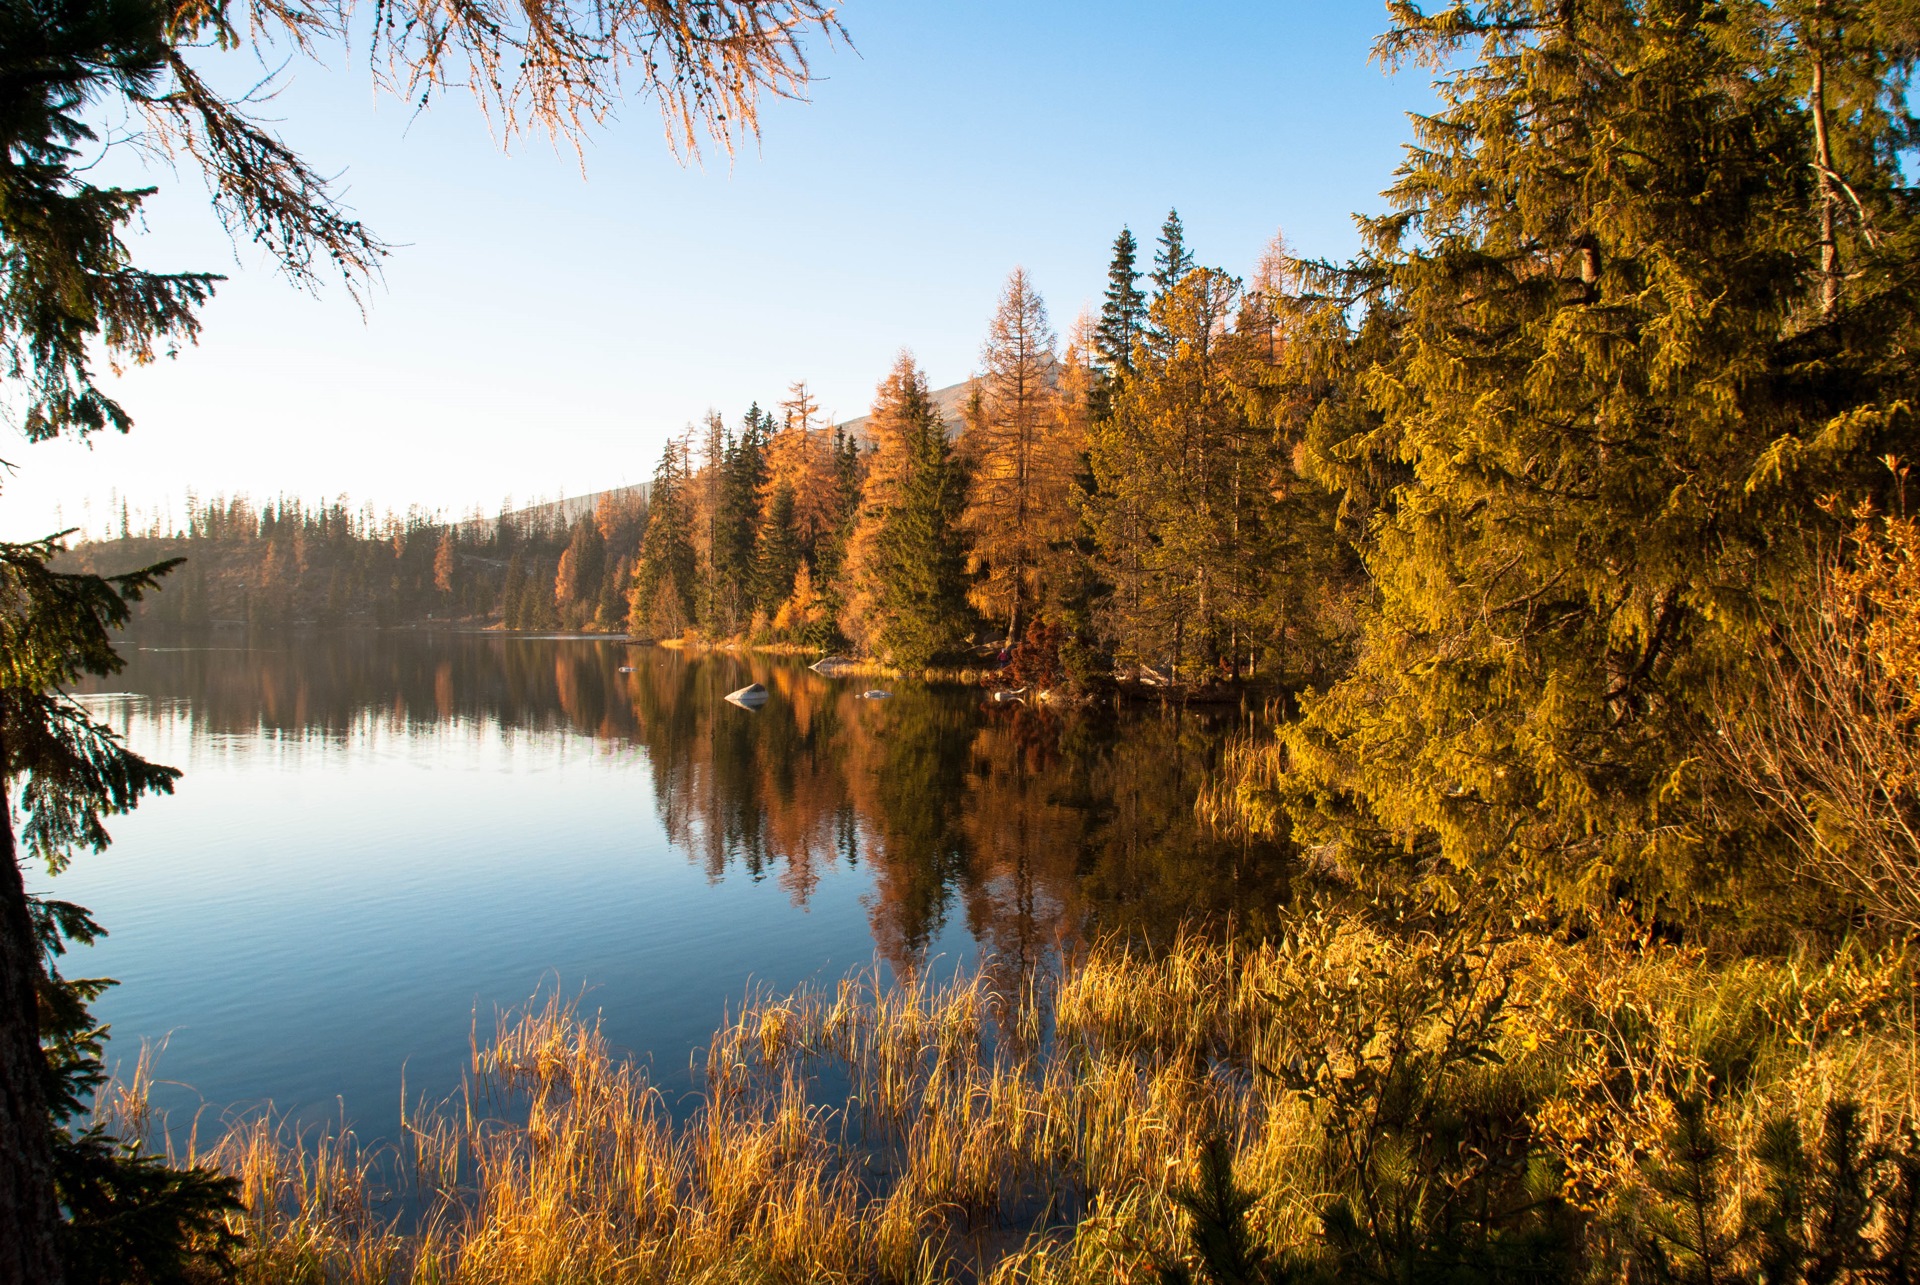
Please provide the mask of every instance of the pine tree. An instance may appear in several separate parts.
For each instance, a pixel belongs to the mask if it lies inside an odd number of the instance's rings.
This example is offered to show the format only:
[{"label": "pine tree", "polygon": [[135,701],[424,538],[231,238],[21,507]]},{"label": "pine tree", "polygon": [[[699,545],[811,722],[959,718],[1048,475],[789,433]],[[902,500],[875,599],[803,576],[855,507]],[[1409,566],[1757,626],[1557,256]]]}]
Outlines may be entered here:
[{"label": "pine tree", "polygon": [[1154,301],[1167,296],[1195,266],[1194,257],[1185,247],[1183,229],[1177,210],[1170,210],[1161,231],[1154,259],[1155,268],[1150,278],[1154,288],[1153,295]]},{"label": "pine tree", "polygon": [[678,637],[694,624],[697,564],[694,537],[695,515],[685,443],[668,441],[650,486],[648,520],[635,564],[629,599],[630,630],[657,639]]},{"label": "pine tree", "polygon": [[1124,227],[1114,243],[1107,285],[1094,338],[1094,344],[1100,366],[1107,372],[1126,372],[1132,369],[1134,348],[1146,324],[1146,298],[1136,286],[1141,275],[1136,266],[1137,244],[1129,228]]},{"label": "pine tree", "polygon": [[763,450],[772,424],[755,403],[746,414],[738,437],[732,440],[724,455],[713,541],[715,588],[714,628],[721,636],[732,636],[745,627],[754,610],[756,599],[755,550],[763,518],[760,495],[767,476]]},{"label": "pine tree", "polygon": [[[1359,861],[1409,854],[1431,870],[1519,862],[1570,897],[1664,896],[1753,870],[1758,837],[1725,834],[1703,804],[1696,742],[1710,689],[1743,681],[1768,612],[1831,523],[1819,496],[1870,497],[1890,482],[1877,456],[1914,453],[1914,432],[1902,407],[1914,394],[1915,301],[1906,288],[1920,251],[1898,157],[1911,134],[1902,84],[1911,64],[1861,5],[1845,34],[1796,25],[1839,9],[1797,6],[1526,4],[1513,0],[1424,15],[1404,5],[1382,47],[1392,59],[1460,60],[1390,196],[1396,211],[1366,224],[1368,248],[1320,325],[1349,335],[1320,373],[1310,448],[1341,496],[1375,584],[1356,669],[1290,729],[1281,790],[1305,841]],[[1823,154],[1848,191],[1846,218],[1807,162]]]},{"label": "pine tree", "polygon": [[1248,342],[1231,328],[1238,299],[1237,281],[1216,270],[1194,270],[1153,304],[1151,317],[1156,337],[1139,369],[1119,383],[1108,418],[1090,429],[1090,460],[1096,488],[1087,503],[1105,577],[1117,588],[1107,618],[1121,658],[1192,678],[1241,672],[1241,660],[1271,626],[1261,609],[1272,565],[1266,537],[1276,471],[1271,429],[1253,424],[1239,380]]},{"label": "pine tree", "polygon": [[562,553],[557,568],[554,589],[554,596],[562,628],[577,629],[591,623],[598,611],[600,593],[606,558],[606,546],[595,519],[584,516],[574,524],[568,545]]},{"label": "pine tree", "polygon": [[910,353],[903,351],[878,389],[868,424],[874,446],[869,458],[858,521],[848,545],[841,630],[856,646],[905,666],[919,666],[953,646],[966,631],[965,574],[959,520],[965,502],[963,473],[949,446],[944,425],[928,391],[926,380]]}]

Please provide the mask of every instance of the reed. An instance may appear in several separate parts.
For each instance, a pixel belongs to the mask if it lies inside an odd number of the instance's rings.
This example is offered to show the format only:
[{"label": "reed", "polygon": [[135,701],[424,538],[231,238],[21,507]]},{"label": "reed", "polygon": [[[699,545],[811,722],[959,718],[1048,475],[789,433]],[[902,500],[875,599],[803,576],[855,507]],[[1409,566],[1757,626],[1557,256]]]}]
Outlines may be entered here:
[{"label": "reed", "polygon": [[[1193,1251],[1191,1201],[1209,1139],[1226,1139],[1234,1183],[1249,1194],[1248,1229],[1264,1252],[1297,1258],[1326,1252],[1331,1208],[1417,1185],[1493,1181],[1465,1152],[1443,1153],[1392,1126],[1395,1076],[1417,1075],[1425,1099],[1508,1128],[1474,1154],[1518,1148],[1595,1254],[1628,1254],[1654,1193],[1647,1177],[1691,1094],[1728,1139],[1734,1177],[1716,1217],[1734,1218],[1755,1187],[1755,1152],[1769,1123],[1787,1115],[1811,1127],[1838,1096],[1858,1101],[1870,1137],[1891,1140],[1914,1119],[1916,1067],[1910,960],[1898,951],[1731,963],[1626,939],[1565,943],[1476,932],[1380,932],[1352,919],[1300,919],[1285,939],[1251,947],[1187,936],[1158,956],[1110,945],[1005,993],[984,973],[942,981],[868,973],[786,994],[760,994],[725,1018],[700,1062],[701,1105],[677,1121],[642,1069],[610,1048],[597,1020],[553,996],[506,1017],[475,1048],[465,1091],[408,1119],[397,1147],[369,1153],[347,1131],[297,1132],[264,1117],[236,1125],[205,1156],[242,1180],[246,1192],[244,1281],[373,1283],[646,1282],[723,1280],[1068,1282],[1158,1279]],[[139,1076],[101,1099],[128,1124],[145,1123]]]}]

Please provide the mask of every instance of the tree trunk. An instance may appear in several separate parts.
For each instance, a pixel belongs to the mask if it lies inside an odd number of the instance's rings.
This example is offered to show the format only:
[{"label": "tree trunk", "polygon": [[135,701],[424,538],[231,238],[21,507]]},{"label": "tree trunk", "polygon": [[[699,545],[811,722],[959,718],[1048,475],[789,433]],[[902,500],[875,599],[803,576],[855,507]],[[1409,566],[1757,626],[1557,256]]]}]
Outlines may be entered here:
[{"label": "tree trunk", "polygon": [[[1835,189],[1824,90],[1824,53],[1816,47],[1809,97],[1815,135],[1817,186],[1820,203],[1820,238],[1821,312],[1823,317],[1831,315],[1837,305],[1840,279],[1836,230],[1836,207],[1839,199]],[[1823,6],[1817,3],[1814,9],[1817,22]],[[1815,32],[1815,41],[1823,37],[1824,32]]]},{"label": "tree trunk", "polygon": [[[56,1245],[58,1214],[53,1179],[50,1118],[44,1096],[44,1064],[39,1042],[37,1003],[38,955],[26,903],[8,797],[0,785],[0,1285],[58,1285],[62,1276]],[[4,743],[0,741],[0,764],[5,764]]]}]

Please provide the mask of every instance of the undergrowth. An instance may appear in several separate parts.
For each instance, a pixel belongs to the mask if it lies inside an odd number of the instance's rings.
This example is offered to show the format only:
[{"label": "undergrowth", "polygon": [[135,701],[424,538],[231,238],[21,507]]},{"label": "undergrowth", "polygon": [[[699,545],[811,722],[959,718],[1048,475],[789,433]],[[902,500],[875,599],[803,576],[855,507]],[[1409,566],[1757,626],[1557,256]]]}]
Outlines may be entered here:
[{"label": "undergrowth", "polygon": [[[240,1279],[251,1282],[652,1282],[717,1280],[1260,1283],[1307,1281],[1911,1281],[1920,1168],[1913,1141],[1916,1059],[1911,965],[1900,951],[1717,962],[1697,952],[1624,937],[1584,940],[1315,916],[1255,948],[1188,937],[1158,955],[1104,947],[1008,991],[988,979],[881,981],[877,973],[753,1001],[720,1028],[703,1060],[701,1105],[679,1120],[637,1064],[615,1055],[597,1021],[554,998],[507,1017],[475,1051],[468,1090],[407,1120],[397,1150],[368,1152],[347,1135],[298,1134],[266,1117],[239,1123],[202,1156],[242,1182]],[[102,1095],[108,1116],[140,1111],[138,1083]]]}]

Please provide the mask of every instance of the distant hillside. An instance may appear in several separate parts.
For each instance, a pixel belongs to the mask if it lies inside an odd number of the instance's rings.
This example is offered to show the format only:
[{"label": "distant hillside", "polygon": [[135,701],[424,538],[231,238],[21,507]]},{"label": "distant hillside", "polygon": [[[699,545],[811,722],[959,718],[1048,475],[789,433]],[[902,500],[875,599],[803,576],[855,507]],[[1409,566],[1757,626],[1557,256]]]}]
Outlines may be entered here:
[{"label": "distant hillside", "polygon": [[521,530],[538,529],[565,530],[580,518],[594,513],[602,498],[611,497],[617,501],[635,501],[644,509],[651,484],[643,482],[532,505],[500,516],[475,519],[459,524],[463,533],[489,531],[502,517],[514,521]]}]

